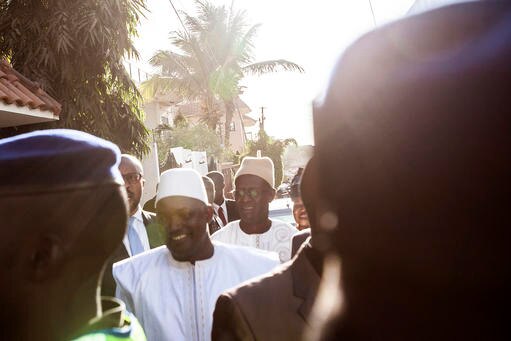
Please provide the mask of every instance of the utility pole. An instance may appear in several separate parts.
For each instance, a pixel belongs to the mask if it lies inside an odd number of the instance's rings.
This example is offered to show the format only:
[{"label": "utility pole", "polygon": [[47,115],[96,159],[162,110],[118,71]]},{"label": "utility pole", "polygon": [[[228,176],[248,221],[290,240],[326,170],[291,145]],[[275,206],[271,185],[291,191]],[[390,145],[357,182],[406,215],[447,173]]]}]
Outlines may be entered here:
[{"label": "utility pole", "polygon": [[261,109],[261,117],[259,118],[259,122],[260,130],[263,131],[264,131],[264,122],[266,118],[264,114],[264,109],[266,108],[262,106]]}]

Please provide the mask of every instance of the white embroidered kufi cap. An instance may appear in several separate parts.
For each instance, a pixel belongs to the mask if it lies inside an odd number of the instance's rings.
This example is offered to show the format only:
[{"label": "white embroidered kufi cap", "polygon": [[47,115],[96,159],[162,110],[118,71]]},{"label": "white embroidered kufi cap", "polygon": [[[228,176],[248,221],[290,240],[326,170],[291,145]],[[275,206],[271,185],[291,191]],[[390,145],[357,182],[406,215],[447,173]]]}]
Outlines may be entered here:
[{"label": "white embroidered kufi cap", "polygon": [[242,161],[241,165],[235,176],[235,180],[242,175],[254,175],[259,177],[266,181],[274,189],[274,165],[272,160],[268,157],[245,157]]},{"label": "white embroidered kufi cap", "polygon": [[155,204],[160,200],[167,197],[178,196],[182,196],[196,199],[203,202],[208,206],[207,194],[201,176],[196,170],[189,168],[178,168],[172,169],[166,171],[161,174]]}]

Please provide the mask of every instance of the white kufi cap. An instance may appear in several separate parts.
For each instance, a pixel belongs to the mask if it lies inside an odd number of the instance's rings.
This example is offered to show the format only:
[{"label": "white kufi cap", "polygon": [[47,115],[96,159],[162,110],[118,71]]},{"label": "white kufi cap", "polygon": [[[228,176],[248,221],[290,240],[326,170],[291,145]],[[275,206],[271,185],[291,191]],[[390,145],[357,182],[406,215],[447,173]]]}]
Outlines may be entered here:
[{"label": "white kufi cap", "polygon": [[242,161],[241,165],[235,176],[235,180],[242,175],[254,175],[259,177],[266,181],[274,189],[274,165],[272,160],[268,157],[245,157]]},{"label": "white kufi cap", "polygon": [[177,168],[175,169],[171,169],[166,171],[161,174],[155,204],[157,204],[159,200],[167,197],[178,196],[182,196],[196,199],[203,202],[208,206],[207,194],[201,176],[196,170],[189,168]]}]

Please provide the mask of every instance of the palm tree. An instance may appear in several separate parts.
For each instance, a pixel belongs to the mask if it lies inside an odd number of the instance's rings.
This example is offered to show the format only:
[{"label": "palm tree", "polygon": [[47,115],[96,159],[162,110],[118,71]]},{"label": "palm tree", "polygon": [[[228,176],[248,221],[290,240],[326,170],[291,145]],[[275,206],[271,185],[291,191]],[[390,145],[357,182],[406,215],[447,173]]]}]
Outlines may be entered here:
[{"label": "palm tree", "polygon": [[59,121],[47,123],[0,129],[0,137],[13,135],[32,130],[63,127],[81,130],[103,137],[116,143],[122,150],[139,156],[148,150],[147,138],[148,132],[143,123],[140,107],[142,99],[135,85],[130,78],[122,62],[124,56],[137,56],[131,40],[136,33],[136,27],[145,7],[144,0],[118,0],[108,1],[86,0],[46,0],[14,1],[0,0],[0,58],[7,59],[15,69],[30,79],[37,81],[45,91],[62,104],[62,110]]},{"label": "palm tree", "polygon": [[235,11],[224,6],[215,6],[207,1],[196,0],[197,13],[195,17],[183,12],[184,20],[184,30],[170,33],[173,46],[178,50],[170,51],[158,51],[150,61],[154,66],[161,68],[161,74],[154,77],[144,84],[144,92],[149,95],[158,92],[175,92],[191,100],[200,100],[203,106],[206,121],[210,128],[216,128],[222,111],[218,106],[218,102],[222,103],[225,111],[224,144],[229,146],[229,135],[231,122],[236,108],[235,103],[240,93],[240,81],[246,76],[251,74],[258,75],[285,70],[303,72],[303,68],[295,63],[281,59],[254,62],[253,42],[260,25],[256,24],[251,26],[247,23],[245,11]]}]

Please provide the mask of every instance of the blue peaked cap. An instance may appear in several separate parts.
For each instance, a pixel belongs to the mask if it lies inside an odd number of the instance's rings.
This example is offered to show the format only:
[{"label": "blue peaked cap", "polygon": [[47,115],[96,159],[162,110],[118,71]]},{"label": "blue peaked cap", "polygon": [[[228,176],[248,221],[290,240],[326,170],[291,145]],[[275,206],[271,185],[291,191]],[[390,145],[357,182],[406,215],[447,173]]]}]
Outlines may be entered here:
[{"label": "blue peaked cap", "polygon": [[52,192],[109,185],[124,185],[123,179],[118,169],[120,161],[120,152],[118,147],[112,143],[84,132],[62,129],[36,131],[0,140],[0,196],[42,192]]}]

